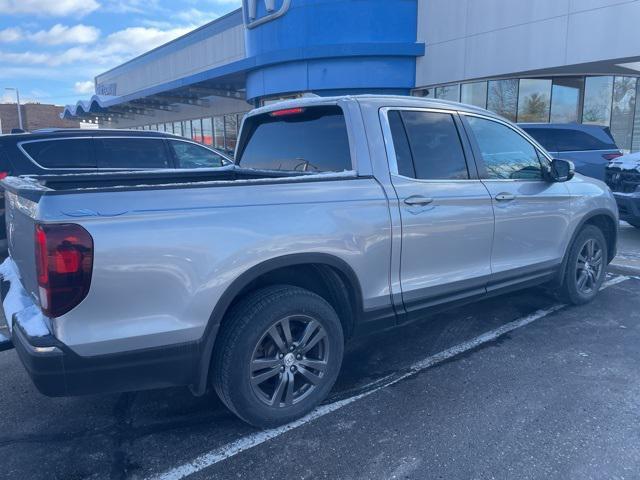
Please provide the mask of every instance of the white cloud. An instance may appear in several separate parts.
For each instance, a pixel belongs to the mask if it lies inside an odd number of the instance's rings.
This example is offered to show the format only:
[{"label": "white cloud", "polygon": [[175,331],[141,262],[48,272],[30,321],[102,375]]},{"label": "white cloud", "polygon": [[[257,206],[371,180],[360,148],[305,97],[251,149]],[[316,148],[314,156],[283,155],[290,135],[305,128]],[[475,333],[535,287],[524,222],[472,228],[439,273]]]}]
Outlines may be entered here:
[{"label": "white cloud", "polygon": [[59,24],[55,24],[50,30],[42,30],[29,35],[30,39],[40,44],[49,45],[74,44],[88,44],[93,43],[100,37],[100,30],[92,26],[88,26],[80,24],[71,27]]},{"label": "white cloud", "polygon": [[23,14],[41,16],[73,16],[80,17],[88,14],[98,9],[101,5],[95,0],[0,0],[0,12],[9,15],[18,15]]},{"label": "white cloud", "polygon": [[14,27],[10,27],[12,28],[7,28],[3,30],[0,30],[0,43],[8,43],[15,42],[19,41],[23,39],[23,33],[21,29]]},{"label": "white cloud", "polygon": [[93,94],[95,90],[95,86],[94,81],[90,80],[85,81],[75,82],[74,87],[74,91],[79,94],[85,95],[86,94]]}]

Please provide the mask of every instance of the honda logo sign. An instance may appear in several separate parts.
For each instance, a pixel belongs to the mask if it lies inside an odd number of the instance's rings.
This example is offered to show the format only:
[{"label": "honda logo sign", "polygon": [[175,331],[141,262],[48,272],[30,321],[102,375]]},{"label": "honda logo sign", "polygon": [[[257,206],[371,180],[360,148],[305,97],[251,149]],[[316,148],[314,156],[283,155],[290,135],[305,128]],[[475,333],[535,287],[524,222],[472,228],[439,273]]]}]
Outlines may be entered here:
[{"label": "honda logo sign", "polygon": [[[250,29],[251,29],[275,19],[285,14],[290,7],[291,3],[291,0],[282,0],[279,9],[277,6],[278,0],[243,0],[243,10],[245,26]],[[264,5],[266,14],[258,16],[258,2],[261,1]]]}]

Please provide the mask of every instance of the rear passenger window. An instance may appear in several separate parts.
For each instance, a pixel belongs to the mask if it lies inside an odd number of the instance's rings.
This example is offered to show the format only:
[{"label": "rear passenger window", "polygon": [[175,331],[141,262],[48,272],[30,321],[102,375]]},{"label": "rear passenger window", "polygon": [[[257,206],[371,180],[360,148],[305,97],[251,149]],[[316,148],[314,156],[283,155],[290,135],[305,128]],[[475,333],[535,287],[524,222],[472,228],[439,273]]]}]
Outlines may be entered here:
[{"label": "rear passenger window", "polygon": [[187,142],[170,140],[169,142],[178,164],[178,168],[212,168],[222,166],[224,162],[222,157],[214,152],[204,147]]},{"label": "rear passenger window", "polygon": [[289,109],[246,118],[244,124],[237,162],[241,167],[261,169],[319,172],[338,172],[352,169],[346,122],[341,108],[334,106],[322,106]]},{"label": "rear passenger window", "polygon": [[448,180],[469,179],[469,175],[462,145],[454,119],[451,114],[419,111],[403,111],[398,114],[391,111],[389,118],[398,164],[398,174],[419,179],[432,180]]},{"label": "rear passenger window", "polygon": [[96,139],[96,144],[97,164],[98,168],[136,169],[157,168],[168,168],[172,167],[163,139],[143,138],[124,138],[114,138]]},{"label": "rear passenger window", "polygon": [[43,167],[48,169],[69,168],[95,168],[96,165],[93,156],[91,138],[85,139],[63,139],[57,140],[37,141],[20,144],[25,152],[38,164]]}]

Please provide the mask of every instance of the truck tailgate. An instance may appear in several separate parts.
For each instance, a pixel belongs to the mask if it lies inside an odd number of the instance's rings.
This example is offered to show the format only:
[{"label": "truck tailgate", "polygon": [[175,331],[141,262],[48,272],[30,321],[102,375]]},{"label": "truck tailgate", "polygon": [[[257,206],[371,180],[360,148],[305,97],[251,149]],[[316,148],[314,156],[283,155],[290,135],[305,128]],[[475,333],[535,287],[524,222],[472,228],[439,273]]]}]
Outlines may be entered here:
[{"label": "truck tailgate", "polygon": [[32,297],[38,304],[38,289],[35,253],[35,238],[34,233],[38,204],[34,201],[23,198],[14,192],[6,191],[6,217],[9,254],[15,263],[24,288]]}]

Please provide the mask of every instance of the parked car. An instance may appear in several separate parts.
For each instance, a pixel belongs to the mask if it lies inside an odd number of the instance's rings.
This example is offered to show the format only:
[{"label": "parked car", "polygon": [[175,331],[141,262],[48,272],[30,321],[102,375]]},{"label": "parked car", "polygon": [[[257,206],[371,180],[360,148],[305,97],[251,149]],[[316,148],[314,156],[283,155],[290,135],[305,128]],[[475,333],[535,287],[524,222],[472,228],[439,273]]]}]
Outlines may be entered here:
[{"label": "parked car", "polygon": [[595,298],[616,248],[618,214],[614,197],[603,182],[573,174],[571,162],[554,159],[516,126],[482,109],[443,101],[404,97],[362,96],[294,100],[252,111],[242,125],[235,165],[189,177],[158,178],[159,173],[143,173],[7,178],[10,258],[2,265],[4,306],[17,352],[39,390],[51,396],[187,385],[197,395],[213,386],[224,403],[244,421],[265,428],[305,415],[327,396],[340,370],[345,340],[417,319],[437,309],[547,282],[566,301],[581,305]]},{"label": "parked car", "polygon": [[606,171],[606,182],[611,189],[617,202],[619,209],[620,218],[636,228],[640,228],[640,153],[633,153],[621,157],[611,162]]},{"label": "parked car", "polygon": [[608,127],[596,125],[574,124],[553,124],[531,123],[518,125],[540,143],[553,157],[571,160],[575,164],[576,171],[584,175],[604,181],[605,177],[605,169],[609,162],[622,155]]},{"label": "parked car", "polygon": [[[67,174],[77,172],[88,172],[170,168],[213,168],[234,163],[229,156],[183,138],[166,133],[147,131],[66,129],[44,129],[28,133],[7,135],[0,138],[0,179],[10,175],[26,175]],[[6,252],[6,231],[4,219],[4,197],[0,190],[0,252]]]}]

